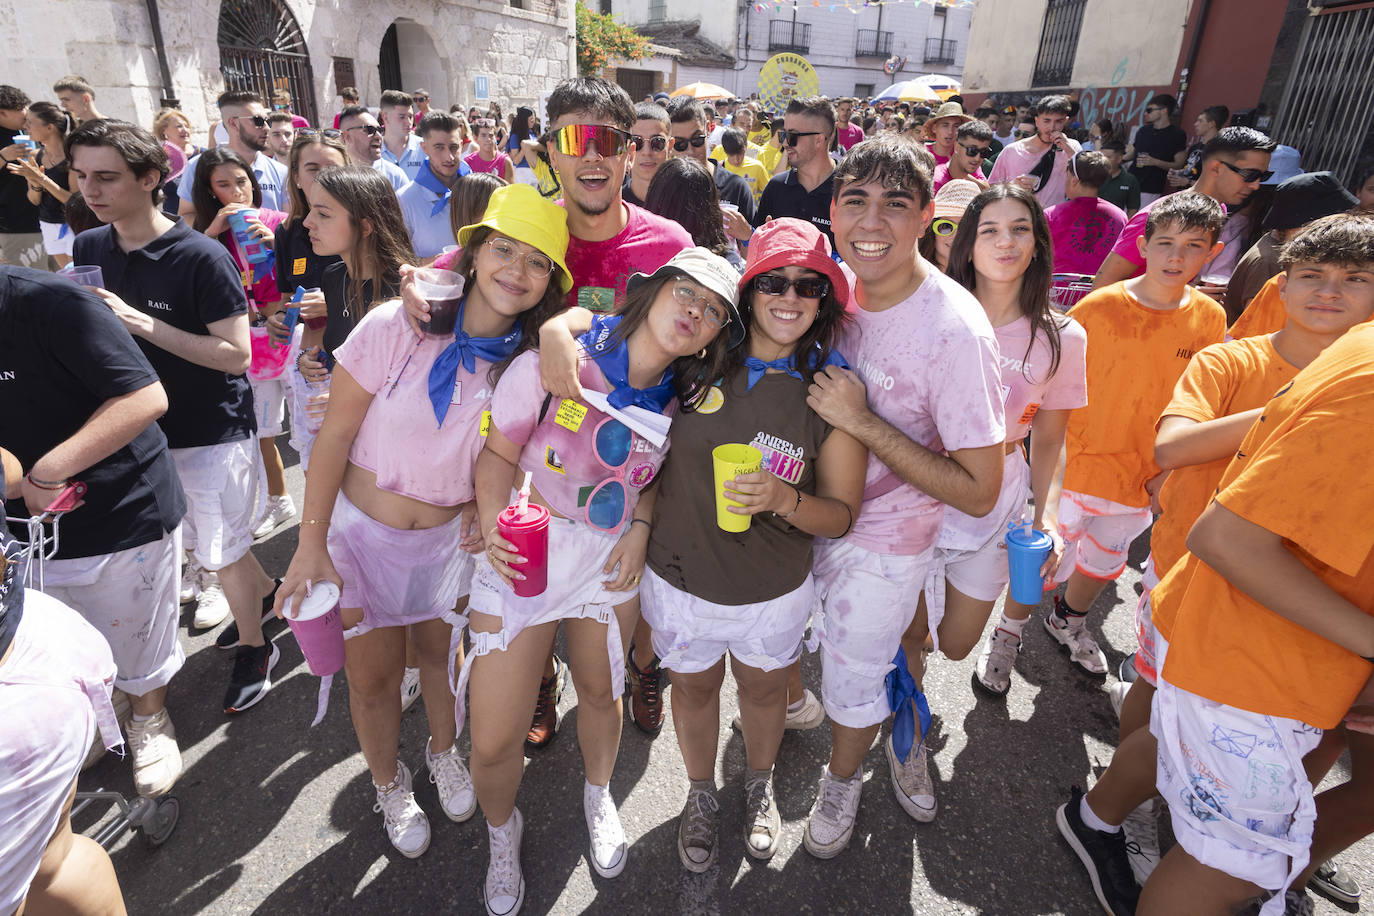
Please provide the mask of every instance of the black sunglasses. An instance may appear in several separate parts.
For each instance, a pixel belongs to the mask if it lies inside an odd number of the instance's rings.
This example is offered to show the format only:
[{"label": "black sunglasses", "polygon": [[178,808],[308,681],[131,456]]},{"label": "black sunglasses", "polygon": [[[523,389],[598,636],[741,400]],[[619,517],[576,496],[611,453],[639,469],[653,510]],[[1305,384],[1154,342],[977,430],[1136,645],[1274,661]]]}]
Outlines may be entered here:
[{"label": "black sunglasses", "polygon": [[988,147],[968,146],[962,146],[964,153],[971,158],[982,158],[987,156],[990,150]]},{"label": "black sunglasses", "polygon": [[231,119],[236,121],[243,120],[250,120],[254,126],[260,128],[265,127],[269,124],[267,120],[264,116],[250,115],[238,116]]},{"label": "black sunglasses", "polygon": [[801,137],[822,135],[822,132],[816,131],[807,132],[788,130],[784,132],[786,142],[789,147],[796,147]]},{"label": "black sunglasses", "polygon": [[1015,131],[1016,137],[1023,139],[1031,137],[1036,135],[1037,131],[1033,130],[1028,131],[1019,129]]},{"label": "black sunglasses", "polygon": [[1241,168],[1222,159],[1217,160],[1240,177],[1246,183],[1263,182],[1269,180],[1275,173],[1271,170],[1262,170],[1254,168]]},{"label": "black sunglasses", "polygon": [[789,287],[794,288],[799,298],[818,299],[825,297],[831,290],[830,281],[824,277],[805,276],[794,279],[790,279],[782,275],[765,273],[755,277],[753,281],[754,288],[764,294],[778,296],[784,295]]},{"label": "black sunglasses", "polygon": [[374,125],[356,125],[344,129],[345,131],[362,130],[369,136],[376,136],[382,134],[383,130],[380,126]]},{"label": "black sunglasses", "polygon": [[693,135],[690,139],[684,138],[673,138],[673,147],[676,152],[683,152],[687,150],[690,144],[691,147],[700,148],[706,143],[707,138],[704,133],[698,133]]},{"label": "black sunglasses", "polygon": [[634,150],[639,151],[647,144],[652,151],[659,152],[666,150],[669,140],[670,139],[661,135],[657,135],[650,137],[645,137],[637,135],[631,135],[630,144]]},{"label": "black sunglasses", "polygon": [[295,131],[295,135],[297,139],[311,139],[321,136],[332,139],[339,139],[341,136],[341,131],[336,129],[330,129],[318,130],[311,128],[300,128]]}]

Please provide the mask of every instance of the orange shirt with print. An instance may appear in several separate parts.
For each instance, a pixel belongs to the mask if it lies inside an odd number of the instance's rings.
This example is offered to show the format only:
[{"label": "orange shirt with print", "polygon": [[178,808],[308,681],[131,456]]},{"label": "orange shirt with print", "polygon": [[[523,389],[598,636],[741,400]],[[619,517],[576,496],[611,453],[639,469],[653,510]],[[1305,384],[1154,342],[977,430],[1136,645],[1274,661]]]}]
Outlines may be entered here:
[{"label": "orange shirt with print", "polygon": [[[1216,499],[1229,511],[1284,538],[1284,545],[1323,582],[1364,612],[1374,615],[1374,487],[1362,485],[1374,445],[1374,326],[1364,324],[1346,333],[1273,397],[1224,474]],[[1152,605],[1174,615],[1173,633],[1162,676],[1175,686],[1214,701],[1256,713],[1296,719],[1323,730],[1337,726],[1371,675],[1371,663],[1277,614],[1240,591],[1190,553],[1152,591]]]},{"label": "orange shirt with print", "polygon": [[1144,484],[1161,472],[1153,458],[1155,424],[1193,353],[1224,338],[1226,315],[1220,304],[1189,286],[1187,302],[1172,311],[1147,308],[1126,291],[1124,281],[1087,294],[1069,313],[1088,333],[1086,364],[1088,406],[1072,411],[1067,428],[1067,463],[1063,488],[1133,507],[1146,507],[1151,503]]},{"label": "orange shirt with print", "polygon": [[1287,322],[1286,308],[1278,289],[1279,274],[1267,281],[1228,331],[1230,337],[1236,339],[1249,338],[1273,333],[1285,327]]},{"label": "orange shirt with print", "polygon": [[[1174,389],[1173,398],[1160,417],[1177,416],[1203,423],[1264,406],[1278,389],[1291,380],[1299,370],[1276,352],[1268,335],[1208,346],[1195,355]],[[1156,575],[1161,577],[1187,553],[1185,543],[1189,530],[1211,500],[1232,455],[1228,455],[1210,462],[1173,469],[1159,492],[1163,513],[1155,522],[1151,536],[1151,551]],[[1161,627],[1156,614],[1155,626],[1168,640],[1170,631]]]}]

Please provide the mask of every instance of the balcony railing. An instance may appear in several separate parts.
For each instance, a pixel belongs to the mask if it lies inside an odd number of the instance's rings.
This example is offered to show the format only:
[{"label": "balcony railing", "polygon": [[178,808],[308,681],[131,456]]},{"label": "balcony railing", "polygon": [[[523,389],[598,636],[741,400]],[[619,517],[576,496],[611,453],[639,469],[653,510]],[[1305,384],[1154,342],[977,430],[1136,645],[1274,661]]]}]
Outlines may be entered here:
[{"label": "balcony railing", "polygon": [[948,39],[927,38],[924,59],[925,64],[953,64],[956,59],[957,41]]},{"label": "balcony railing", "polygon": [[894,32],[861,29],[857,31],[855,57],[879,57],[886,58],[891,56],[894,36]]},{"label": "balcony railing", "polygon": [[795,22],[788,20],[774,20],[770,22],[769,37],[769,52],[789,51],[804,54],[809,52],[810,44],[811,28],[810,24]]}]

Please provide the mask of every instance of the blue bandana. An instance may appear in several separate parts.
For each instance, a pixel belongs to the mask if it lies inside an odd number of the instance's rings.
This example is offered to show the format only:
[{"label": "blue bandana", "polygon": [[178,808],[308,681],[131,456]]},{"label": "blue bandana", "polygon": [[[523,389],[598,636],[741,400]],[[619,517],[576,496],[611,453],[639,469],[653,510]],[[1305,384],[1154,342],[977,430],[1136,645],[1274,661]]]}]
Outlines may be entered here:
[{"label": "blue bandana", "polygon": [[455,339],[437,357],[431,368],[428,381],[428,393],[439,427],[443,423],[451,403],[459,365],[469,374],[476,372],[476,359],[480,358],[491,363],[500,362],[511,355],[522,340],[522,330],[518,324],[503,337],[473,337],[461,330],[466,302],[466,296],[460,302],[455,327]]},{"label": "blue bandana", "polygon": [[893,662],[895,668],[886,675],[885,684],[890,709],[894,712],[892,731],[893,748],[900,760],[906,761],[914,747],[919,748],[916,732],[916,722],[919,715],[920,740],[922,744],[930,728],[932,718],[926,697],[917,687],[908,669],[906,656],[903,648],[899,647]]},{"label": "blue bandana", "polygon": [[613,388],[608,397],[609,404],[620,410],[632,404],[660,414],[676,394],[672,383],[674,375],[671,366],[666,370],[658,384],[641,390],[630,386],[627,379],[629,358],[627,341],[621,339],[614,345],[610,344],[613,333],[621,320],[621,316],[594,317],[590,330],[578,338]]},{"label": "blue bandana", "polygon": [[[747,390],[751,390],[769,369],[780,370],[799,380],[803,380],[803,375],[795,367],[795,353],[769,362],[751,356],[744,361],[748,371]],[[819,343],[810,356],[808,369],[812,372],[821,371],[827,366],[834,365],[847,369],[851,368],[842,355],[832,348],[823,366],[817,366],[819,349]]]},{"label": "blue bandana", "polygon": [[430,161],[427,157],[415,177],[414,182],[424,188],[440,196],[431,209],[431,217],[436,216],[447,207],[453,190],[442,182],[432,171]]}]

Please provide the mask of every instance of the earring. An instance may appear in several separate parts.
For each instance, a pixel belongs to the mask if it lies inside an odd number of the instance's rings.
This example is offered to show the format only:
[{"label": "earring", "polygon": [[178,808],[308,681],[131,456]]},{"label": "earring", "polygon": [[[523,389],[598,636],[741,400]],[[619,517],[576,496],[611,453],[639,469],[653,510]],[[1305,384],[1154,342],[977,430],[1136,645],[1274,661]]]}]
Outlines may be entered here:
[{"label": "earring", "polygon": [[697,359],[706,359],[707,350],[704,346],[697,355]]}]

